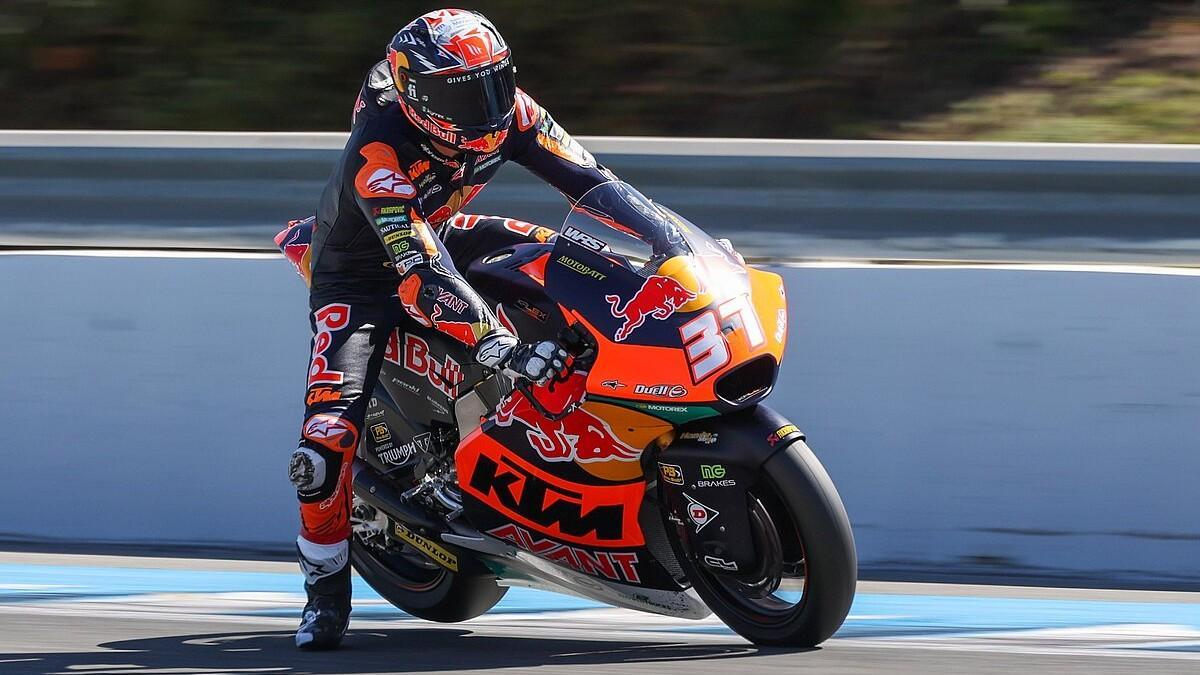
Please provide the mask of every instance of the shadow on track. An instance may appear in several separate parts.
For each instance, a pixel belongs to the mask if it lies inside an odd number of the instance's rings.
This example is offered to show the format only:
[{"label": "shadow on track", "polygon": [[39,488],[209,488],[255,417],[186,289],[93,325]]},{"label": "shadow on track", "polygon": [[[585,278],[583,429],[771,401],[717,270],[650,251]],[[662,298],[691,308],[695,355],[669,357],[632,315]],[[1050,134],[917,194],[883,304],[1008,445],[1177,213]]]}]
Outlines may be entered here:
[{"label": "shadow on track", "polygon": [[478,671],[506,668],[558,667],[652,663],[651,672],[697,672],[695,661],[751,657],[758,654],[779,654],[781,650],[761,650],[751,645],[704,645],[677,643],[559,639],[474,634],[471,630],[443,628],[350,630],[341,650],[330,652],[299,652],[293,645],[293,633],[279,631],[201,634],[114,641],[98,645],[104,652],[0,654],[0,674],[45,675],[85,671],[89,675],[129,675],[165,672],[180,675],[195,673],[330,675]]}]

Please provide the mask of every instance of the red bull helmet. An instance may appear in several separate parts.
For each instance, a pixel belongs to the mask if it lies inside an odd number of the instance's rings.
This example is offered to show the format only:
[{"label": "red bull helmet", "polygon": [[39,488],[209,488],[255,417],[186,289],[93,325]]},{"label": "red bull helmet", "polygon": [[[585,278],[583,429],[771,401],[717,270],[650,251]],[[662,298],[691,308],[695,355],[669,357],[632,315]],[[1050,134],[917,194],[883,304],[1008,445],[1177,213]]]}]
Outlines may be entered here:
[{"label": "red bull helmet", "polygon": [[441,9],[421,15],[397,33],[388,47],[388,59],[403,112],[412,123],[441,144],[466,152],[491,153],[503,143],[513,116],[516,90],[515,71],[509,47],[492,23],[479,13],[457,9]]}]

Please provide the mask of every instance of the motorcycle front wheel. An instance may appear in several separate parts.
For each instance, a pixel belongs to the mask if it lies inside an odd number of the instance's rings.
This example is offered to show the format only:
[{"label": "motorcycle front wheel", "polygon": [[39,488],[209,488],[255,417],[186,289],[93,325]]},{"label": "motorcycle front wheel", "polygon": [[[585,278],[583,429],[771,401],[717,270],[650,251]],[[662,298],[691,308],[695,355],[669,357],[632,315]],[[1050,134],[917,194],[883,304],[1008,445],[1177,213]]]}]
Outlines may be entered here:
[{"label": "motorcycle front wheel", "polygon": [[760,559],[759,568],[738,574],[718,573],[706,567],[688,548],[686,537],[671,537],[676,554],[690,582],[709,608],[734,631],[757,645],[812,647],[829,638],[842,625],[853,601],[857,577],[857,558],[850,523],[836,488],[814,454],[802,440],[775,454],[764,464],[753,488],[747,491],[751,527]]}]

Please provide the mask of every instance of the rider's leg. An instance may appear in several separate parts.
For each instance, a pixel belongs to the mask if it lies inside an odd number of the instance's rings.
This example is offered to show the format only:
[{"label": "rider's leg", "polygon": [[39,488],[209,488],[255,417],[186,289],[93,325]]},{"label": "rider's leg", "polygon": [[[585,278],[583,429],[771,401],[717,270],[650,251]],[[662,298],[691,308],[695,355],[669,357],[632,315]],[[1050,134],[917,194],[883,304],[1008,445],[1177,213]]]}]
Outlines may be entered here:
[{"label": "rider's leg", "polygon": [[383,289],[365,293],[357,288],[315,286],[310,296],[310,320],[314,334],[307,387],[305,416],[299,444],[290,461],[289,472],[300,503],[301,532],[297,540],[298,557],[304,576],[308,599],[296,640],[297,647],[323,649],[337,647],[347,627],[350,610],[350,569],[348,563],[352,493],[350,488],[351,466],[359,441],[368,401],[379,371],[387,342],[387,335],[399,318],[397,301]]},{"label": "rider's leg", "polygon": [[458,214],[442,226],[441,237],[457,269],[465,275],[470,262],[508,246],[523,243],[544,243],[551,240],[555,233],[553,229],[514,219],[493,216]]}]

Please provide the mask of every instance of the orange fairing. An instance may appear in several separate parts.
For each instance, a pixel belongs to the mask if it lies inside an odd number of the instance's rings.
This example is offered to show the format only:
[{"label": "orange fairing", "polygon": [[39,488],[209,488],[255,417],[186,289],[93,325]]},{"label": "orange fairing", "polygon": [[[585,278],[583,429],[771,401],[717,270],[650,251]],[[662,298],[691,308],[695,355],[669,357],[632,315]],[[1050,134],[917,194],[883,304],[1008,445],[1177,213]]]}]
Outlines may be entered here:
[{"label": "orange fairing", "polygon": [[547,471],[523,459],[486,434],[487,425],[475,431],[462,442],[454,458],[462,491],[519,524],[561,541],[592,547],[627,548],[641,546],[644,542],[637,518],[646,484],[641,481],[609,485],[587,485],[568,480]]},{"label": "orange fairing", "polygon": [[687,311],[681,307],[672,317],[680,322],[680,338],[684,348],[646,346],[617,340],[597,328],[576,312],[570,312],[598,341],[598,354],[588,379],[588,392],[602,397],[681,404],[717,402],[714,384],[726,372],[757,357],[768,354],[781,363],[787,336],[787,315],[782,279],[778,274],[748,268],[749,294],[713,293],[713,300],[707,305]]},{"label": "orange fairing", "polygon": [[[777,274],[753,268],[748,268],[753,304],[767,339],[767,345],[763,351],[775,357],[777,363],[781,364],[787,339],[787,308],[785,291],[782,277]],[[747,358],[758,354],[747,354]]]}]

